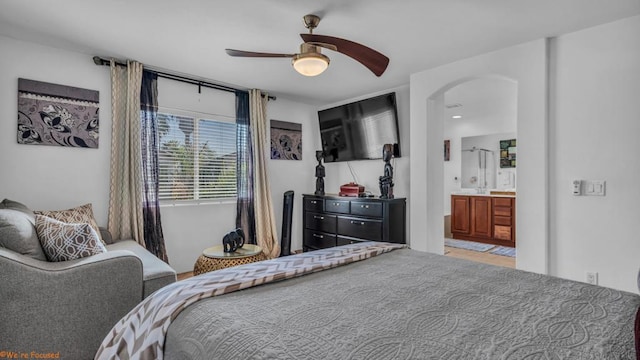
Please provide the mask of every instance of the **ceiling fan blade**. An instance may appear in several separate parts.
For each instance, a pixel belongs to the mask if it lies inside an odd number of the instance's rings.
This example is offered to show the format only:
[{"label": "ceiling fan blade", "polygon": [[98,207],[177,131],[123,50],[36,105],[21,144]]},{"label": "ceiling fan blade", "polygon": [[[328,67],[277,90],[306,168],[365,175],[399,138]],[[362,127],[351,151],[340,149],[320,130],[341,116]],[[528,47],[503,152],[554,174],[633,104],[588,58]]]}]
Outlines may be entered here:
[{"label": "ceiling fan blade", "polygon": [[316,46],[321,47],[335,51],[338,51],[337,46],[331,44],[316,42],[305,42],[305,43]]},{"label": "ceiling fan blade", "polygon": [[384,73],[389,63],[389,58],[377,51],[363,45],[348,40],[330,36],[311,34],[300,34],[303,40],[303,41],[334,50],[333,47],[323,46],[327,44],[335,47],[335,50],[356,60],[373,72],[378,77]]},{"label": "ceiling fan blade", "polygon": [[274,58],[291,58],[295,56],[295,54],[290,54],[270,53],[256,52],[239,50],[231,49],[225,49],[226,53],[231,56],[236,57],[251,57]]}]

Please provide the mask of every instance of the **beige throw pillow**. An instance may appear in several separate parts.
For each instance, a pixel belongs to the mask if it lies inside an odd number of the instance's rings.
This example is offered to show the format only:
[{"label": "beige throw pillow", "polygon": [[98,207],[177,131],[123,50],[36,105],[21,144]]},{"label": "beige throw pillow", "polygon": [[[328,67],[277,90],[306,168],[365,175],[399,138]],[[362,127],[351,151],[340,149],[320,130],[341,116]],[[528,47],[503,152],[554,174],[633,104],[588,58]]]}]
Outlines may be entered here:
[{"label": "beige throw pillow", "polygon": [[98,238],[96,231],[88,224],[69,224],[41,215],[36,215],[36,231],[43,249],[49,261],[55,262],[72,260],[106,252],[106,248]]},{"label": "beige throw pillow", "polygon": [[34,211],[34,214],[41,215],[55,219],[64,223],[75,224],[80,224],[84,223],[88,224],[93,228],[102,244],[106,245],[101,237],[100,230],[94,218],[92,208],[92,204],[86,204],[75,208],[66,210],[42,211]]}]

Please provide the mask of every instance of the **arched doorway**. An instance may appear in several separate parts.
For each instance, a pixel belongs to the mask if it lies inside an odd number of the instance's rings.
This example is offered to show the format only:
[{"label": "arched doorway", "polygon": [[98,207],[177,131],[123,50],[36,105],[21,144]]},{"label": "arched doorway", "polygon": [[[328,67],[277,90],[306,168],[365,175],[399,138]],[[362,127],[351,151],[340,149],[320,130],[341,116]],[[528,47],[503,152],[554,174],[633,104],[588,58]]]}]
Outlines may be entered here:
[{"label": "arched doorway", "polygon": [[[457,85],[444,92],[443,130],[445,147],[449,150],[443,162],[444,171],[444,211],[445,255],[480,262],[514,268],[516,257],[515,196],[516,176],[516,146],[501,151],[501,144],[517,144],[517,81],[497,76],[487,76],[472,79]],[[452,222],[456,228],[451,228]]]},{"label": "arched doorway", "polygon": [[410,214],[410,244],[413,249],[443,254],[444,245],[443,217],[444,211],[442,198],[444,193],[442,155],[444,92],[455,86],[475,78],[496,76],[511,79],[518,82],[518,159],[523,165],[518,168],[518,186],[527,190],[518,194],[516,224],[518,244],[518,255],[517,268],[540,273],[548,273],[548,255],[549,221],[547,133],[547,40],[539,40],[471,58],[412,75],[410,89],[411,102],[410,165],[411,169]]}]

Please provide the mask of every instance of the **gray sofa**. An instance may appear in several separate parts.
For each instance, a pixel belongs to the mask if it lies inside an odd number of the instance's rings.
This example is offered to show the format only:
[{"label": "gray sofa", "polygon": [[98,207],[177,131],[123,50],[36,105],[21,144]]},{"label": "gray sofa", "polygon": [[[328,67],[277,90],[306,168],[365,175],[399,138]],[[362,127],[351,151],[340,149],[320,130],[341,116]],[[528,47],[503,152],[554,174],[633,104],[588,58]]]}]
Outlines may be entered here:
[{"label": "gray sofa", "polygon": [[2,247],[3,239],[0,238],[0,304],[2,310],[0,318],[0,350],[27,353],[58,353],[61,359],[92,359],[101,342],[113,325],[146,297],[158,289],[176,281],[176,271],[132,240],[111,241],[109,234],[101,228],[102,236],[106,243],[107,252],[79,259],[59,262],[49,262]]}]

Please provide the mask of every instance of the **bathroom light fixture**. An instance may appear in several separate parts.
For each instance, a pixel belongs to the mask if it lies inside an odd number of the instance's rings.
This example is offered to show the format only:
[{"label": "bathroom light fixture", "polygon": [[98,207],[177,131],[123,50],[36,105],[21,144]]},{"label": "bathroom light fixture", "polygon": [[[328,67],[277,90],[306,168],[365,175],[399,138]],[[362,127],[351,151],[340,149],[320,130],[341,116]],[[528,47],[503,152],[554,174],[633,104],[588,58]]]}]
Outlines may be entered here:
[{"label": "bathroom light fixture", "polygon": [[462,118],[462,115],[453,115],[452,118],[454,119],[458,119]]},{"label": "bathroom light fixture", "polygon": [[328,68],[330,61],[328,57],[320,53],[319,49],[314,46],[312,51],[303,52],[294,56],[292,60],[292,64],[295,70],[299,73],[305,76],[316,76],[322,73]]}]

